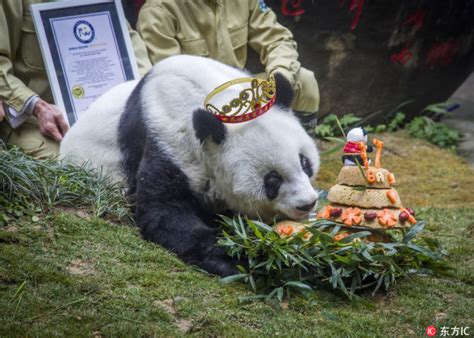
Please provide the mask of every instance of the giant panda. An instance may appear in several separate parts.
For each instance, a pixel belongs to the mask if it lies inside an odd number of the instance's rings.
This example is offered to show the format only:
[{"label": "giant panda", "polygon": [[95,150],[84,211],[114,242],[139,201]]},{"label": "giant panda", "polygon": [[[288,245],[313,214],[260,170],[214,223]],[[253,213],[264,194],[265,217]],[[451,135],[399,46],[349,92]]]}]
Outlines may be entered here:
[{"label": "giant panda", "polygon": [[167,58],[156,64],[141,81],[127,82],[112,89],[97,100],[70,130],[61,143],[60,154],[62,158],[79,164],[84,162],[93,167],[101,167],[115,180],[124,180],[135,205],[135,220],[144,238],[157,243],[174,252],[185,261],[198,266],[213,274],[224,276],[236,273],[236,261],[228,257],[222,248],[215,245],[219,231],[216,214],[222,214],[229,211],[250,217],[271,221],[277,218],[305,219],[315,206],[318,196],[311,184],[319,168],[319,155],[315,144],[302,127],[290,108],[293,95],[289,82],[279,74],[275,74],[276,90],[276,101],[269,111],[254,120],[238,124],[224,124],[202,106],[206,95],[218,86],[229,80],[252,76],[245,71],[228,66],[207,58],[182,55]]}]

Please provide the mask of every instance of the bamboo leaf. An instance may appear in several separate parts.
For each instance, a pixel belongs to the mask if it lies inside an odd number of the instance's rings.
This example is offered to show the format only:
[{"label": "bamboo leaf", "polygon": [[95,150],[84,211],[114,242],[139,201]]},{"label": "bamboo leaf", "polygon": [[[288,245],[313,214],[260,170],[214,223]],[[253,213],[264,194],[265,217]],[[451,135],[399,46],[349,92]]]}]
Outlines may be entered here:
[{"label": "bamboo leaf", "polygon": [[326,156],[331,154],[342,150],[344,146],[343,144],[338,144],[330,149],[321,153],[321,156]]},{"label": "bamboo leaf", "polygon": [[325,140],[332,141],[342,144],[344,146],[346,142],[344,139],[333,137],[324,137]]},{"label": "bamboo leaf", "polygon": [[346,138],[346,134],[344,130],[338,117],[336,115],[335,117],[336,121],[339,128],[341,132],[344,137],[345,138]]},{"label": "bamboo leaf", "polygon": [[419,233],[424,229],[425,223],[426,222],[423,221],[416,223],[405,235],[403,242],[406,243],[407,243],[414,239],[417,235]]},{"label": "bamboo leaf", "polygon": [[302,289],[310,291],[313,291],[313,288],[310,286],[302,282],[295,281],[292,281],[285,283],[285,286],[293,287],[298,289]]},{"label": "bamboo leaf", "polygon": [[247,223],[250,227],[254,233],[257,237],[258,238],[262,240],[264,239],[263,235],[261,233],[254,222],[250,221],[247,222]]},{"label": "bamboo leaf", "polygon": [[224,284],[226,284],[242,280],[247,277],[247,274],[235,274],[237,275],[233,275],[225,277],[219,279],[219,283]]}]

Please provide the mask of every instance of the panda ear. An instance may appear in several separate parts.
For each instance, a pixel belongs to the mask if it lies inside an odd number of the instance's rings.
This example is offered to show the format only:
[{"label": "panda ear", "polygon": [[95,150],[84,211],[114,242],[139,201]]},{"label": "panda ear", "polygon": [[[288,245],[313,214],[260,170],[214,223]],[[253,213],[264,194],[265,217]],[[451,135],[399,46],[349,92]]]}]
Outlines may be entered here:
[{"label": "panda ear", "polygon": [[273,75],[275,79],[276,91],[276,99],[275,103],[284,107],[289,108],[291,107],[294,97],[294,93],[290,81],[283,75],[281,73],[275,72]]},{"label": "panda ear", "polygon": [[204,109],[196,109],[193,114],[193,129],[194,127],[196,137],[203,143],[207,140],[210,139],[217,144],[221,144],[224,140],[226,136],[226,128],[222,122],[211,113]]}]

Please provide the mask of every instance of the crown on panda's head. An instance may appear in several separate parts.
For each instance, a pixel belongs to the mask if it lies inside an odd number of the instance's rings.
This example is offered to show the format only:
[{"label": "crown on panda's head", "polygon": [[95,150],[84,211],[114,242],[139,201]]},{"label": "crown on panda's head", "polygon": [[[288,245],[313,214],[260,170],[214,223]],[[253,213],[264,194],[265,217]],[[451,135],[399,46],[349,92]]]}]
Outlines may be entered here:
[{"label": "crown on panda's head", "polygon": [[[216,88],[205,98],[204,105],[206,109],[224,123],[237,123],[249,121],[258,117],[267,112],[274,103],[276,98],[276,86],[274,77],[272,75],[269,80],[265,80],[256,78],[240,78],[229,81]],[[240,91],[239,95],[223,105],[221,109],[218,108],[213,104],[209,102],[222,92],[232,86],[243,83],[250,83],[250,87],[245,88]]]}]

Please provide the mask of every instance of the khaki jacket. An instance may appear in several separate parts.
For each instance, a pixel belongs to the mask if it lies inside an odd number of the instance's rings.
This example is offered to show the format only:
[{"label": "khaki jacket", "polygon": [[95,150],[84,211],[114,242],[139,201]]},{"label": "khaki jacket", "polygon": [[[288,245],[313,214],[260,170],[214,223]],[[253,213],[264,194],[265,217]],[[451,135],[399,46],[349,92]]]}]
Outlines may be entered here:
[{"label": "khaki jacket", "polygon": [[[0,0],[0,99],[19,111],[30,96],[37,95],[49,102],[53,101],[52,95],[42,58],[29,7],[31,3],[37,3],[48,2],[45,0]],[[151,65],[146,52],[146,48],[138,34],[130,29],[131,38],[141,75],[150,69]]]},{"label": "khaki jacket", "polygon": [[137,25],[137,29],[145,42],[150,59],[153,64],[169,56],[179,54],[187,54],[205,56],[218,60],[226,64],[242,68],[246,66],[248,45],[260,55],[260,60],[265,67],[266,73],[270,74],[277,69],[287,77],[294,86],[295,77],[300,68],[296,46],[292,33],[286,28],[278,23],[276,16],[272,10],[267,8],[258,0],[147,0],[140,12]]}]

